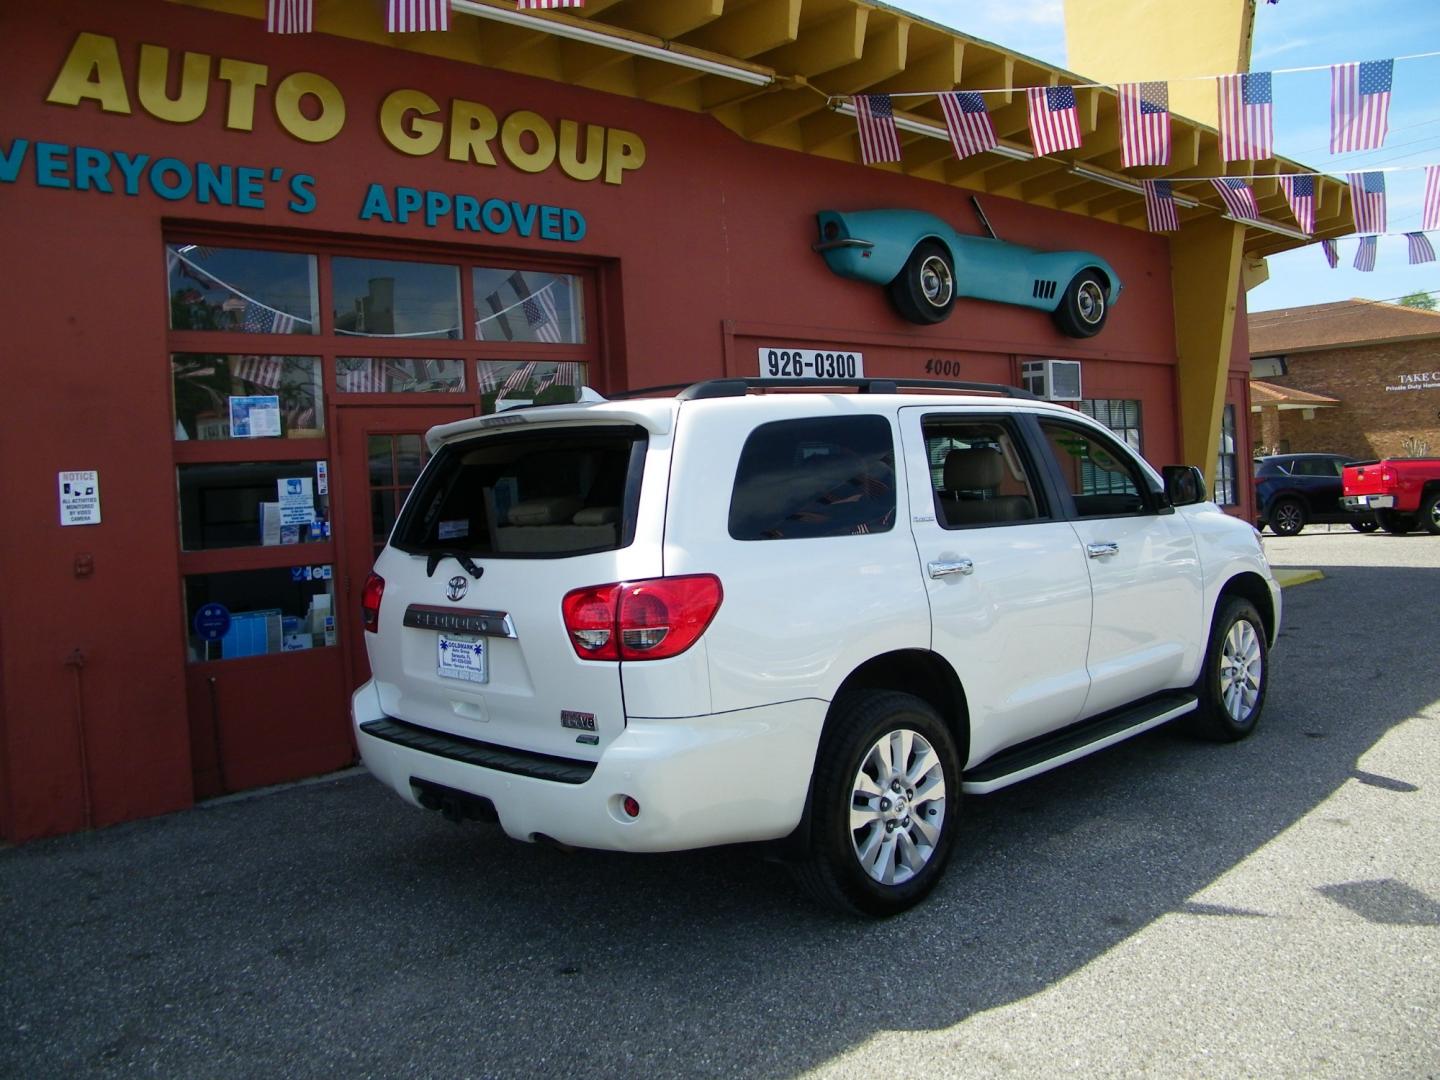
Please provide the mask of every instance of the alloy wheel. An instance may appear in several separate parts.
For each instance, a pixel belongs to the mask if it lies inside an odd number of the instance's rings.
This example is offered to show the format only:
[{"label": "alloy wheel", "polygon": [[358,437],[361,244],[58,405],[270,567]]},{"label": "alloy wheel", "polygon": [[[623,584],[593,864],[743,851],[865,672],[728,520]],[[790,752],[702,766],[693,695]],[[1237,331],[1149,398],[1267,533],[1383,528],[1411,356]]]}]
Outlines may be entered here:
[{"label": "alloy wheel", "polygon": [[849,826],[853,852],[869,877],[885,885],[903,884],[922,870],[934,853],[944,825],[947,792],[942,760],[927,740],[917,732],[904,728],[884,733],[864,755],[853,780]]},{"label": "alloy wheel", "polygon": [[1262,650],[1256,629],[1249,621],[1240,618],[1231,626],[1225,637],[1220,666],[1220,696],[1226,711],[1232,720],[1239,724],[1245,723],[1256,707],[1264,675]]}]

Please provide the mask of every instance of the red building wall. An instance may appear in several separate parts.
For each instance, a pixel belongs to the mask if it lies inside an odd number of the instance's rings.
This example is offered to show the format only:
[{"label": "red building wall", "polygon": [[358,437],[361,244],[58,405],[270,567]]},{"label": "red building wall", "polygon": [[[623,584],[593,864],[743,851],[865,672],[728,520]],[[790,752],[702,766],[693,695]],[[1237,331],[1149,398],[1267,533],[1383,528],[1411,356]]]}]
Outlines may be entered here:
[{"label": "red building wall", "polygon": [[[919,376],[928,358],[960,358],[965,377],[1013,381],[1021,357],[1063,356],[1084,359],[1086,397],[1143,397],[1146,454],[1157,464],[1176,460],[1174,335],[1167,242],[1142,232],[987,196],[984,205],[1000,237],[1028,245],[1098,251],[1118,269],[1126,289],[1102,335],[1085,343],[1061,337],[1042,313],[961,299],[946,323],[922,328],[900,321],[879,288],[837,278],[811,250],[817,210],[899,206],[927,210],[978,234],[966,192],[890,172],[747,143],[707,116],[335,37],[267,35],[260,21],[151,1],[70,0],[52,5],[7,5],[0,12],[0,60],[7,77],[0,108],[0,216],[5,223],[6,424],[0,425],[0,482],[7,510],[0,550],[6,597],[0,608],[0,740],[5,836],[25,838],[171,810],[192,801],[186,716],[183,608],[180,594],[162,229],[171,222],[218,224],[263,236],[302,233],[319,244],[365,238],[441,259],[458,249],[541,253],[599,267],[604,348],[594,380],[604,387],[639,386],[755,372],[755,340],[794,338],[864,349],[866,374]],[[537,173],[401,154],[383,139],[377,118],[384,95],[400,87],[420,89],[443,105],[455,98],[484,103],[502,118],[518,109],[636,132],[645,142],[646,162],[615,184],[573,181],[556,168]],[[285,180],[266,183],[264,210],[162,199],[142,183],[138,194],[79,190],[70,150],[46,151],[67,167],[38,167],[37,142],[283,171]],[[370,183],[571,207],[584,214],[588,234],[575,244],[358,219]],[[184,50],[265,64],[270,78],[257,93],[253,131],[227,130],[225,85],[212,78],[203,116],[183,125],[153,118],[137,102],[135,75],[141,43],[168,47],[173,94]],[[115,39],[129,101],[129,114],[45,101],[77,36],[82,31]],[[300,141],[280,127],[272,103],[276,86],[289,73],[323,74],[343,95],[347,119],[339,136],[320,145]],[[80,469],[100,469],[103,523],[66,529],[58,525],[56,472]],[[286,182],[297,173],[313,177],[313,212],[288,210]],[[93,557],[93,573],[76,576],[81,556]]]}]

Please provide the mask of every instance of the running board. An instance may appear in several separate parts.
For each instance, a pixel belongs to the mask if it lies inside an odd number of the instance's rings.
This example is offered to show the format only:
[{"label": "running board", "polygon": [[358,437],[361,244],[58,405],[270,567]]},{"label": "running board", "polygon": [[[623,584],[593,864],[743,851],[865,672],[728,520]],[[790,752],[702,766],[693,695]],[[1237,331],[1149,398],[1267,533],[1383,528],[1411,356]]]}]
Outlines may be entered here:
[{"label": "running board", "polygon": [[992,792],[1053,769],[1122,741],[1196,709],[1199,701],[1193,693],[1175,691],[1158,695],[1132,706],[1087,720],[1047,736],[1012,747],[963,774],[961,789],[966,794],[983,794]]}]

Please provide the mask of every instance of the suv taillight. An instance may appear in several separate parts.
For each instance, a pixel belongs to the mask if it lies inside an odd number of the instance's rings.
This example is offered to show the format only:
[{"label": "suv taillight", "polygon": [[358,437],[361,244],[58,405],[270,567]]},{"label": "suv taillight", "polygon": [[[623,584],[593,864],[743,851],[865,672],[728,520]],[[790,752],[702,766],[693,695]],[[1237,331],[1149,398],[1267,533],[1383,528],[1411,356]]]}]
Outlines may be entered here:
[{"label": "suv taillight", "polygon": [[383,578],[373,572],[368,575],[363,587],[361,601],[364,629],[369,632],[378,632],[378,619],[385,583]]},{"label": "suv taillight", "polygon": [[721,583],[715,575],[694,575],[605,584],[573,590],[562,599],[562,616],[576,654],[586,660],[652,660],[677,656],[692,646],[710,624],[724,597]]}]

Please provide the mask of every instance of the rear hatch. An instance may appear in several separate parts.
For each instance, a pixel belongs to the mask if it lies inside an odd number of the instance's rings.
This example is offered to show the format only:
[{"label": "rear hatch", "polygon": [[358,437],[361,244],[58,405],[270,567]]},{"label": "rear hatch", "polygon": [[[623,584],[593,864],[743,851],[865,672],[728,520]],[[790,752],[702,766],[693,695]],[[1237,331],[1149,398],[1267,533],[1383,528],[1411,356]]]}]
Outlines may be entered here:
[{"label": "rear hatch", "polygon": [[553,407],[462,422],[430,432],[434,456],[412,492],[374,571],[384,580],[377,631],[366,636],[373,677],[386,713],[402,721],[520,750],[593,761],[624,727],[619,663],[579,659],[562,620],[562,598],[573,589],[661,574],[663,516],[674,403],[668,402]]},{"label": "rear hatch", "polygon": [[1382,462],[1377,460],[1352,463],[1344,467],[1342,477],[1344,495],[1367,495],[1392,493],[1393,489],[1393,482],[1385,478],[1386,471],[1382,466]]}]

